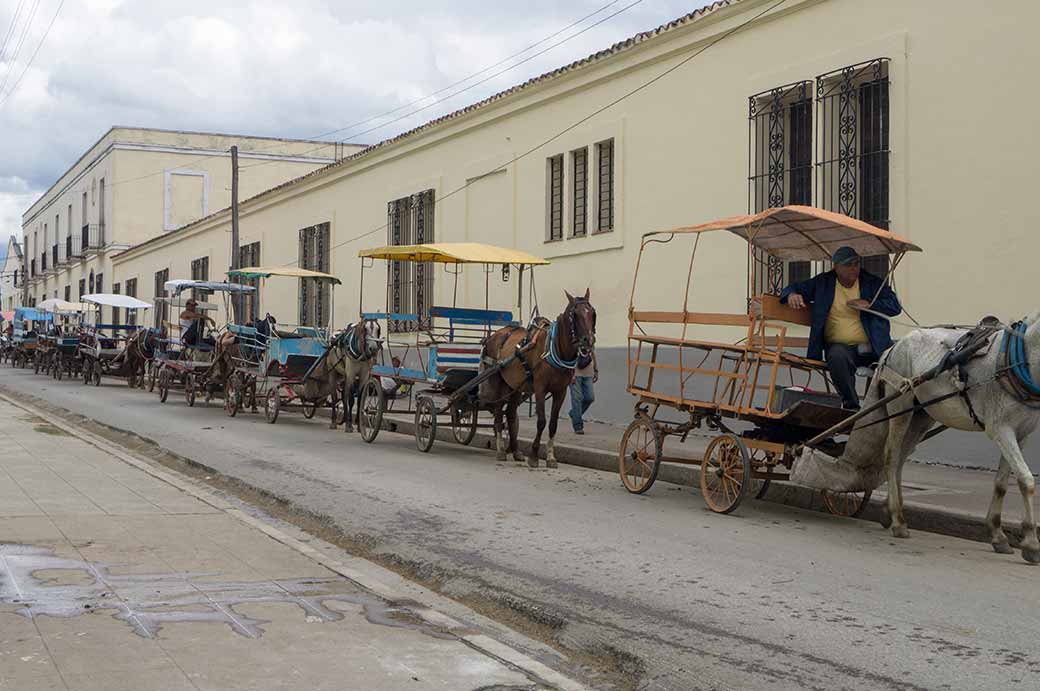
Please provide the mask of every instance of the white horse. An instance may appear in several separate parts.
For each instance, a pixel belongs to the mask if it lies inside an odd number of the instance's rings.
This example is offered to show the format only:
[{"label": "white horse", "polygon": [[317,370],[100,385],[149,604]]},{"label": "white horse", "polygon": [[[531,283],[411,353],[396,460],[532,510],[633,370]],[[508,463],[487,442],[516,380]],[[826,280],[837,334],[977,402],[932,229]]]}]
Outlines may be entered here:
[{"label": "white horse", "polygon": [[331,350],[336,363],[335,368],[344,379],[343,402],[345,432],[353,432],[353,405],[355,396],[359,396],[369,381],[371,374],[371,369],[382,346],[381,327],[377,320],[363,319],[358,322],[348,325],[333,341]]},{"label": "white horse", "polygon": [[[842,457],[837,462],[824,460],[810,451],[799,458],[792,473],[792,481],[821,489],[857,491],[878,486],[884,476],[888,483],[887,513],[881,521],[897,538],[910,536],[903,513],[901,482],[903,464],[936,422],[954,430],[985,432],[1001,451],[994,492],[986,518],[994,551],[1005,554],[1014,552],[1001,526],[1001,511],[1010,473],[1014,471],[1024,503],[1021,549],[1023,559],[1032,564],[1040,563],[1040,546],[1033,507],[1035,481],[1021,450],[1024,442],[1040,422],[1040,409],[1013,392],[1008,375],[1003,347],[1005,331],[997,330],[980,354],[961,365],[966,378],[962,380],[956,367],[923,383],[858,421],[850,436]],[[899,390],[901,384],[923,374],[940,363],[964,331],[945,329],[921,329],[910,333],[885,352],[864,402],[864,408]],[[1026,354],[1026,366],[1033,380],[1040,383],[1040,312],[1024,319],[1024,334],[1008,336],[1009,343],[1020,338]]]}]

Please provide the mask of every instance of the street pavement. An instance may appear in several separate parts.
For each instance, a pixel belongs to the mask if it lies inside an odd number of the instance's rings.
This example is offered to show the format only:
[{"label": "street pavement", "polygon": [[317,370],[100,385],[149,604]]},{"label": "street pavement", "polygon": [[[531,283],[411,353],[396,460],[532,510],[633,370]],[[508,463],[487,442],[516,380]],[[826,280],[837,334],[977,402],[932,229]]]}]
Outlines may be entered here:
[{"label": "street pavement", "polygon": [[271,493],[332,522],[385,561],[405,564],[434,581],[442,593],[457,597],[491,596],[553,624],[556,642],[568,648],[614,657],[638,679],[639,689],[1003,689],[1040,687],[1040,654],[1036,586],[1040,571],[1015,556],[995,555],[987,544],[913,531],[910,540],[896,540],[874,524],[761,502],[747,501],[734,516],[713,515],[690,489],[661,482],[645,496],[628,495],[615,475],[566,465],[552,471],[496,462],[491,452],[438,442],[431,454],[419,454],[411,437],[383,433],[373,446],[326,426],[326,421],[284,414],[274,426],[251,414],[229,420],[218,406],[189,408],[175,394],[165,406],[154,396],[111,383],[96,388],[46,379],[0,367],[0,388],[31,393],[49,403],[119,429],[130,430],[175,453]]},{"label": "street pavement", "polygon": [[24,690],[217,689],[548,689],[557,687],[483,649],[475,631],[410,599],[381,596],[311,556],[314,548],[294,549],[295,539],[215,495],[124,461],[7,402],[0,401],[0,689]]}]

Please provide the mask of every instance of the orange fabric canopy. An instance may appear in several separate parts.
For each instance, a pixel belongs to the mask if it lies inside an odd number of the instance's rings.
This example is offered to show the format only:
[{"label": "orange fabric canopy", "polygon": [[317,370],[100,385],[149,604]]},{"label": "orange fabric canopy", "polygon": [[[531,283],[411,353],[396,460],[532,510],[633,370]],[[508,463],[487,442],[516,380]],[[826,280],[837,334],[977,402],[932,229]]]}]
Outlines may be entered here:
[{"label": "orange fabric canopy", "polygon": [[813,207],[794,205],[769,209],[756,214],[736,216],[698,225],[648,233],[644,237],[725,230],[744,238],[756,248],[783,260],[828,260],[840,246],[850,246],[863,256],[894,254],[910,251],[921,251],[920,247],[902,237],[859,220],[837,213]]}]

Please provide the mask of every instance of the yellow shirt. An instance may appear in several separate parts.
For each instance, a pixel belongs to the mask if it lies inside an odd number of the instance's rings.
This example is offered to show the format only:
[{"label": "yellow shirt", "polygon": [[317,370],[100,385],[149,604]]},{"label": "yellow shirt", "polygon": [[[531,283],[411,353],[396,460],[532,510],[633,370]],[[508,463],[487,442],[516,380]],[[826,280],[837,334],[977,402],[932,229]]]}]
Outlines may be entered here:
[{"label": "yellow shirt", "polygon": [[870,342],[863,327],[859,312],[846,304],[850,301],[860,299],[860,292],[858,279],[850,288],[845,288],[840,281],[836,281],[834,300],[829,312],[825,329],[825,342],[852,345],[864,344]]}]

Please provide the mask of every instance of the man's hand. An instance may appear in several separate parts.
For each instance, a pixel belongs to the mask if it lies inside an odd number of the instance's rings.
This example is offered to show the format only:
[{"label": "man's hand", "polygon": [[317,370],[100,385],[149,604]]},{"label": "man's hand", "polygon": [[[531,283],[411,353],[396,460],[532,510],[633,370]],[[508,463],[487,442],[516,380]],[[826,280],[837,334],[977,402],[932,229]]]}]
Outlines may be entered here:
[{"label": "man's hand", "polygon": [[598,383],[599,376],[599,372],[597,368],[596,370],[595,368],[593,378],[593,384]]},{"label": "man's hand", "polygon": [[855,299],[847,302],[847,306],[851,308],[859,310],[866,309],[870,309],[870,302],[864,299]]},{"label": "man's hand", "polygon": [[797,293],[791,293],[788,298],[787,305],[795,309],[805,309],[807,306],[803,296]]}]

